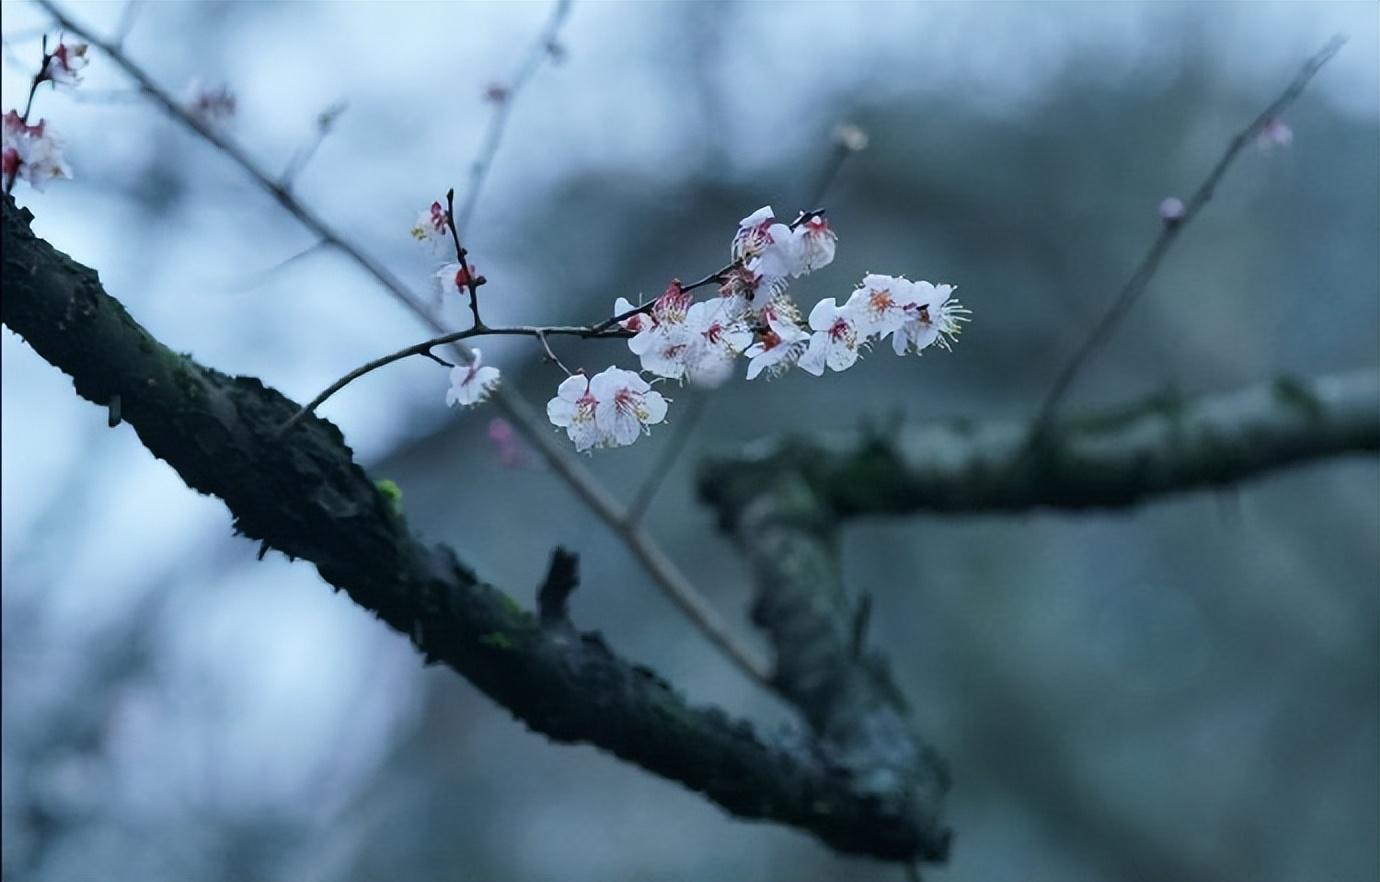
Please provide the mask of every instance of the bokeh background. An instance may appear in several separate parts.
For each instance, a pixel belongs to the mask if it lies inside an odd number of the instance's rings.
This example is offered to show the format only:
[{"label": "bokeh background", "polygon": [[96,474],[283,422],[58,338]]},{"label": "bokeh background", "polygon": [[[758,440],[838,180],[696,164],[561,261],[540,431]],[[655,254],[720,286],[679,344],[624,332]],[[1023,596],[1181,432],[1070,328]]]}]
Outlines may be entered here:
[{"label": "bokeh background", "polygon": [[[736,220],[767,202],[789,215],[802,205],[841,121],[863,127],[871,146],[844,165],[825,201],[840,242],[837,262],[796,285],[801,302],[847,293],[866,270],[956,283],[975,317],[955,352],[901,360],[883,348],[848,373],[729,385],[717,393],[648,515],[648,527],[748,639],[746,571],[692,494],[700,457],[781,432],[844,429],[876,421],[1027,415],[1157,232],[1159,200],[1189,194],[1226,145],[1334,32],[1351,40],[1287,116],[1293,147],[1246,151],[1111,344],[1082,376],[1070,406],[1089,407],[1163,392],[1212,393],[1288,371],[1305,375],[1380,364],[1380,6],[1357,4],[576,3],[561,35],[565,60],[540,69],[518,101],[469,237],[489,317],[515,322],[580,322],[722,264]],[[3,357],[3,877],[14,882],[305,882],[309,880],[899,880],[899,868],[839,857],[798,831],[734,820],[695,795],[586,747],[552,746],[320,582],[312,569],[232,537],[224,505],[195,493],[8,331]],[[1163,500],[1129,512],[882,519],[849,527],[843,556],[850,587],[875,595],[875,644],[887,650],[921,727],[952,761],[955,854],[933,880],[1375,880],[1380,859],[1380,470],[1372,456],[1293,469],[1227,492]],[[253,375],[303,401],[354,365],[422,338],[425,332],[343,257],[319,250],[279,267],[314,241],[231,163],[137,97],[99,54],[75,94],[40,94],[36,110],[65,136],[76,180],[18,193],[43,237],[88,265],[156,336],[222,370]],[[511,77],[551,10],[546,3],[146,3],[125,47],[167,87],[225,82],[239,98],[231,132],[269,167],[282,168],[331,103],[349,106],[296,185],[302,198],[423,292],[437,261],[407,235],[417,212],[451,185],[462,190],[490,111],[484,90]],[[409,520],[526,605],[557,542],[583,553],[574,617],[690,694],[770,725],[787,713],[723,662],[658,593],[628,554],[535,459],[505,467],[489,435],[493,410],[448,411],[445,370],[419,358],[368,376],[323,407],[376,477],[398,482]],[[21,104],[45,17],[33,6],[6,0],[3,108]],[[482,343],[515,387],[540,406],[561,378],[530,339]],[[626,451],[597,453],[588,464],[624,499],[638,490],[674,431],[669,425]],[[571,366],[634,365],[622,343],[558,341]],[[108,33],[125,10],[117,3],[68,3],[73,14]]]}]

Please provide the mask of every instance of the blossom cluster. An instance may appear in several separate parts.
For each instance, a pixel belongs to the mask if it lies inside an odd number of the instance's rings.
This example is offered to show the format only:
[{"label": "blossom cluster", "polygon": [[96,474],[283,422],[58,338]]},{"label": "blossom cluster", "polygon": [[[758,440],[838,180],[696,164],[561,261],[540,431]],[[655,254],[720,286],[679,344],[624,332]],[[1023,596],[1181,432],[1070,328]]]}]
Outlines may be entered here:
[{"label": "blossom cluster", "polygon": [[[640,372],[611,367],[589,378],[582,370],[567,377],[546,407],[550,423],[566,432],[578,451],[627,446],[666,418],[668,400],[651,388],[651,382],[674,381],[715,388],[729,380],[739,356],[747,358],[746,379],[780,375],[794,366],[814,376],[851,367],[870,346],[889,337],[893,351],[899,355],[918,353],[934,345],[949,349],[969,312],[952,297],[954,286],[868,273],[840,305],[836,297],[821,299],[805,317],[789,293],[792,281],[830,265],[835,257],[837,239],[822,212],[803,213],[792,223],[779,222],[769,205],[742,219],[730,242],[730,265],[710,279],[688,288],[675,279],[654,301],[637,306],[621,296],[615,300],[611,320],[630,335],[627,346],[640,362]],[[475,404],[483,400],[500,380],[496,368],[480,366],[477,352],[471,365],[454,368],[447,403]],[[439,203],[433,203],[411,230],[419,241],[436,242],[450,235],[447,216]],[[464,289],[469,280],[462,265],[450,263],[436,273],[444,288]],[[716,293],[697,301],[692,289],[709,281],[719,282]]]},{"label": "blossom cluster", "polygon": [[[828,265],[834,260],[837,238],[821,213],[807,213],[789,226],[778,221],[769,205],[742,219],[730,245],[731,266],[720,278],[719,297],[697,303],[675,282],[645,311],[626,318],[621,325],[635,334],[628,344],[645,371],[659,377],[715,387],[730,377],[734,360],[740,354],[749,359],[745,377],[776,376],[795,365],[818,377],[827,367],[838,372],[852,366],[872,341],[891,336],[894,352],[918,352],[935,343],[948,348],[968,312],[952,299],[953,286],[869,273],[840,307],[834,297],[818,301],[805,322],[788,292],[790,281]],[[622,297],[615,302],[615,315],[626,315],[633,307]]]}]

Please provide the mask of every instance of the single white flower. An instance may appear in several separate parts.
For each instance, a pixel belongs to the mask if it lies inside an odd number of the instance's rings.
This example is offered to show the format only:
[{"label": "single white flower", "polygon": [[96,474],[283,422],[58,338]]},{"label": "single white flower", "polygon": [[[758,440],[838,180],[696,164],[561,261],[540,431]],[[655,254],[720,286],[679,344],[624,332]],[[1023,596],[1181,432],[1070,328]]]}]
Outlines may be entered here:
[{"label": "single white flower", "polygon": [[912,282],[902,305],[907,320],[892,333],[893,350],[900,356],[910,352],[918,353],[934,343],[948,350],[961,331],[961,323],[966,322],[969,311],[951,296],[955,286],[944,284],[935,285],[925,281]]},{"label": "single white flower", "polygon": [[37,190],[42,191],[48,181],[54,178],[71,178],[70,171],[61,155],[61,142],[51,133],[45,119],[32,126],[26,125],[16,111],[12,110],[5,114],[0,123],[3,134],[0,140],[0,174],[6,187],[18,179],[26,180]]},{"label": "single white flower", "polygon": [[797,275],[814,271],[830,264],[834,259],[836,248],[837,236],[830,228],[825,217],[817,215],[797,226],[792,235],[797,240],[797,248],[802,272]]},{"label": "single white flower", "polygon": [[749,380],[753,379],[766,369],[773,377],[785,371],[799,357],[811,335],[793,322],[778,315],[775,309],[766,309],[763,314],[766,321],[766,329],[760,332],[758,341],[752,344],[744,353],[750,360],[746,375]]},{"label": "single white flower", "polygon": [[439,201],[434,201],[429,209],[420,213],[416,222],[410,231],[412,236],[419,241],[435,246],[450,243],[449,230],[449,220],[445,210]]},{"label": "single white flower", "polygon": [[580,453],[602,444],[602,434],[595,421],[596,398],[589,391],[590,381],[583,373],[570,376],[558,386],[557,396],[547,403],[548,420],[555,426],[566,429],[569,438]]},{"label": "single white flower", "polygon": [[50,55],[39,80],[51,80],[55,85],[74,86],[81,82],[80,72],[89,62],[87,55],[88,47],[86,43],[67,44],[62,42]]},{"label": "single white flower", "polygon": [[744,261],[758,254],[770,240],[767,231],[774,221],[773,211],[770,206],[765,206],[740,221],[738,229],[731,243],[730,252],[732,261]]},{"label": "single white flower", "polygon": [[814,331],[807,349],[798,362],[800,368],[817,376],[822,375],[825,365],[835,371],[842,371],[852,366],[859,356],[859,349],[867,341],[859,334],[854,310],[847,305],[839,307],[833,297],[819,301],[809,315],[809,326]]},{"label": "single white flower", "polygon": [[667,411],[667,401],[657,392],[651,391],[648,383],[635,372],[610,367],[591,378],[588,391],[595,399],[594,419],[604,446],[626,446],[631,444],[652,425],[659,423],[664,419]]},{"label": "single white flower", "polygon": [[860,287],[855,290],[844,307],[853,315],[857,328],[863,337],[883,336],[893,331],[907,320],[901,304],[910,294],[911,283],[904,278],[877,274],[868,274],[864,278]]},{"label": "single white flower", "polygon": [[[622,328],[636,333],[652,326],[656,321],[645,312],[634,315],[618,323]],[[626,314],[635,308],[633,304],[624,297],[618,297],[615,301],[613,312],[614,317]]]},{"label": "single white flower", "polygon": [[466,267],[457,262],[444,263],[434,276],[442,298],[455,291],[462,293],[467,293],[470,280],[478,275],[476,267],[471,263]]},{"label": "single white flower", "polygon": [[496,367],[482,365],[480,350],[474,348],[472,360],[467,364],[454,367],[450,372],[450,386],[446,394],[446,402],[449,407],[458,403],[467,407],[476,405],[486,399],[500,381],[500,372]]},{"label": "single white flower", "polygon": [[683,290],[679,280],[673,280],[662,295],[654,302],[649,312],[650,321],[639,323],[639,330],[629,342],[629,349],[640,358],[643,369],[665,378],[678,379],[684,377],[684,358],[691,340],[685,321],[694,296]]},{"label": "single white flower", "polygon": [[748,263],[749,268],[765,277],[784,279],[788,277],[798,277],[806,272],[802,241],[786,224],[774,223],[768,226],[762,234],[763,244],[757,253]]},{"label": "single white flower", "polygon": [[741,315],[733,316],[724,300],[720,298],[696,303],[688,310],[685,326],[689,342],[683,358],[686,379],[697,385],[710,388],[722,385],[731,375],[733,361],[752,344],[753,334],[742,320]]},{"label": "single white flower", "polygon": [[686,363],[685,359],[691,343],[691,335],[684,321],[659,322],[646,326],[628,341],[629,350],[639,357],[642,369],[658,376],[670,379],[680,379],[685,375]]}]

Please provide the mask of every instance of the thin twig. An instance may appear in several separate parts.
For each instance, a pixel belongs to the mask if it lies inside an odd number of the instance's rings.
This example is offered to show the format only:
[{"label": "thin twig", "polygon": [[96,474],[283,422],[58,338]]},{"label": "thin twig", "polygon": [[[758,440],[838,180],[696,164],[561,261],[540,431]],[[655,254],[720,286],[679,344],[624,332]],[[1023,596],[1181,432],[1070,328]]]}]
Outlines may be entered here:
[{"label": "thin twig", "polygon": [[625,339],[633,335],[626,331],[595,333],[590,327],[572,326],[552,326],[548,327],[526,326],[491,327],[481,325],[460,331],[450,332],[409,346],[361,365],[338,379],[304,406],[280,428],[279,435],[287,433],[329,398],[349,384],[373,371],[408,357],[420,355],[435,358],[431,350],[437,347],[481,336],[531,336],[541,341],[551,359],[565,370],[546,344],[546,335],[570,335],[588,338]]},{"label": "thin twig", "polygon": [[671,438],[652,470],[644,481],[628,510],[628,520],[633,523],[639,522],[655,497],[707,409],[710,396],[703,392],[689,394],[689,401],[682,410]]},{"label": "thin twig", "polygon": [[318,115],[313,130],[312,136],[291,158],[278,179],[283,188],[290,188],[296,177],[311,159],[334,127],[336,122],[347,107],[346,102],[340,101],[329,106]]},{"label": "thin twig", "polygon": [[122,46],[132,29],[138,14],[142,10],[143,4],[142,0],[127,0],[116,28],[110,41],[115,45]]},{"label": "thin twig", "polygon": [[1187,202],[1181,217],[1165,223],[1145,257],[1076,353],[1061,370],[1042,403],[1034,422],[1031,436],[1032,444],[1042,439],[1048,430],[1057,407],[1090,356],[1110,337],[1117,325],[1144,292],[1170,247],[1210,199],[1229,166],[1245,146],[1297,99],[1312,78],[1341,48],[1347,39],[1339,35],[1334,37],[1317,53],[1308,60],[1283,93],[1270,104],[1244,129],[1237,133],[1206,178]]},{"label": "thin twig", "polygon": [[472,272],[467,261],[467,251],[461,244],[455,218],[454,207],[454,188],[447,190],[446,199],[446,218],[449,225],[457,259],[463,272],[475,329],[482,329],[483,325],[479,312],[477,291],[480,281]]},{"label": "thin twig", "polygon": [[515,100],[536,71],[542,60],[553,55],[560,29],[571,8],[572,0],[557,0],[547,24],[514,76],[503,88],[502,96],[494,99],[494,109],[479,153],[471,168],[468,190],[457,219],[458,232],[463,233],[467,228],[473,216],[480,192],[498,151]]},{"label": "thin twig", "polygon": [[547,359],[558,367],[568,376],[572,376],[573,372],[556,356],[548,341],[546,331],[539,328],[536,335],[543,348]]},{"label": "thin twig", "polygon": [[[549,426],[518,393],[500,386],[492,397],[495,404],[549,464],[553,472],[570,487],[577,497],[624,542],[646,569],[656,585],[678,606],[691,622],[749,678],[770,689],[770,670],[754,650],[739,641],[722,617],[713,609],[678,567],[646,533],[626,521],[626,511],[610,492],[557,441]],[[285,189],[236,144],[185,110],[173,97],[127,57],[121,49],[97,37],[71,19],[50,0],[34,0],[60,24],[101,51],[130,76],[168,115],[206,140],[243,169],[293,217],[368,273],[392,296],[438,333],[447,332],[438,319],[388,270],[347,239]],[[472,358],[470,351],[457,341],[456,349],[467,362]]]},{"label": "thin twig", "polygon": [[257,271],[240,281],[219,287],[225,293],[234,293],[252,290],[262,285],[273,276],[295,263],[306,258],[328,244],[323,239],[317,241],[295,253],[262,270]]}]

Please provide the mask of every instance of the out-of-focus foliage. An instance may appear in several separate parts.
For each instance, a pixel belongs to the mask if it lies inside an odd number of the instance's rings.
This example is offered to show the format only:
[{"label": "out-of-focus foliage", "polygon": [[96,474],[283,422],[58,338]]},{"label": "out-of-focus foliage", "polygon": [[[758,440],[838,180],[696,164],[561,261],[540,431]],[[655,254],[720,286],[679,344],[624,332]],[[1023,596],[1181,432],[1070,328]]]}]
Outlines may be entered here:
[{"label": "out-of-focus foliage", "polygon": [[[975,316],[955,352],[901,360],[879,350],[846,374],[734,383],[720,391],[649,515],[650,528],[745,632],[746,572],[690,495],[690,471],[702,453],[774,433],[942,417],[1027,414],[1155,234],[1160,200],[1189,194],[1227,142],[1335,29],[1353,39],[1289,116],[1293,147],[1243,156],[1110,346],[1084,374],[1070,406],[1226,388],[1283,371],[1318,373],[1380,362],[1380,203],[1377,10],[1369,5],[915,5],[578,3],[563,37],[568,59],[538,74],[519,102],[468,243],[487,278],[485,316],[516,322],[590,320],[612,303],[721,266],[736,219],[768,201],[784,214],[800,207],[839,120],[861,124],[872,145],[845,166],[825,201],[840,239],[837,262],[797,285],[802,302],[846,293],[868,269],[956,283]],[[322,586],[311,572],[232,538],[222,506],[192,494],[131,435],[76,399],[67,382],[9,334],[3,336],[3,875],[13,880],[896,879],[897,869],[841,860],[796,831],[732,821],[695,796],[583,747],[557,747],[527,733],[450,672],[423,668],[408,646]],[[920,725],[952,759],[955,853],[934,879],[1370,879],[1376,866],[1380,513],[1375,462],[1349,461],[1284,474],[1220,496],[1196,495],[1116,516],[930,517],[856,525],[846,536],[849,583],[875,595],[874,642],[889,653]],[[149,4],[126,47],[172,88],[196,76],[237,90],[236,134],[269,162],[285,164],[325,106],[345,98],[350,107],[297,183],[302,196],[422,289],[435,266],[406,233],[418,210],[466,177],[486,111],[483,96],[546,16],[541,5]],[[87,264],[159,336],[222,369],[256,375],[302,400],[360,362],[419,339],[423,332],[340,258],[322,251],[262,274],[312,241],[226,161],[141,103],[40,95],[39,112],[62,122],[76,179],[27,196],[40,234]],[[740,679],[654,591],[632,559],[540,467],[502,468],[483,408],[462,414],[444,407],[445,369],[416,358],[353,385],[324,407],[380,477],[402,488],[408,519],[528,604],[555,543],[584,555],[574,617],[701,699],[778,722],[784,709]],[[591,466],[626,498],[636,491],[669,438],[690,390],[659,386],[673,402],[667,425],[631,450],[597,455]],[[561,376],[526,339],[483,347],[534,403],[549,398]],[[19,63],[37,56],[37,12],[7,3],[4,108],[23,98]],[[635,366],[621,342],[555,343],[571,367]],[[91,92],[124,87],[98,55],[84,74]],[[114,25],[119,5],[72,5],[78,14]]]}]

